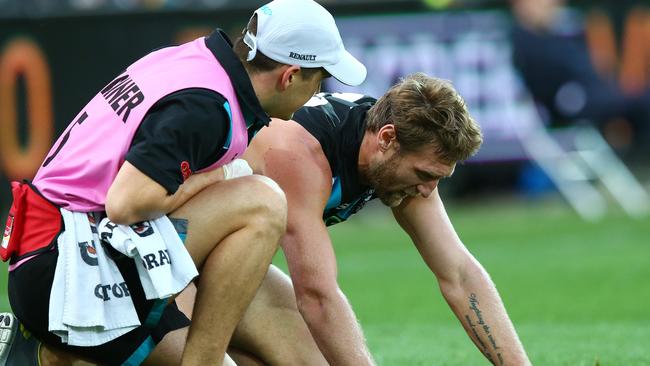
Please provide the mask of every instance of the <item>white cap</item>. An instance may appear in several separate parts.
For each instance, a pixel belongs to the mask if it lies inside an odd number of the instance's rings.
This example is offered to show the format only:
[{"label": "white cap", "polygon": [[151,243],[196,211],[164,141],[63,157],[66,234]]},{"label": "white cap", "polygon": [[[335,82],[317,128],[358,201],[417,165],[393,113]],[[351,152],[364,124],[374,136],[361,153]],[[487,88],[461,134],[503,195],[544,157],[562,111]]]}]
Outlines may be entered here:
[{"label": "white cap", "polygon": [[355,86],[361,84],[365,79],[367,72],[365,66],[355,58],[345,49],[337,27],[331,14],[324,8],[313,0],[275,0],[256,10],[257,18],[257,36],[247,31],[244,37],[244,41],[250,49],[247,60],[251,61],[255,56],[258,50],[271,59],[284,64],[296,65],[307,68],[317,68],[322,67],[338,80],[345,84]]}]

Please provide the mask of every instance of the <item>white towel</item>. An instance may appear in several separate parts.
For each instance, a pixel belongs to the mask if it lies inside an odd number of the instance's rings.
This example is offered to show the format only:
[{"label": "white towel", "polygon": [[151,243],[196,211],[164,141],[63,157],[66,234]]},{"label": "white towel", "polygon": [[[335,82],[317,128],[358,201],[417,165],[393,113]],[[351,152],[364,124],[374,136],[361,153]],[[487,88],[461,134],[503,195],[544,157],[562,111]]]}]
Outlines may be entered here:
[{"label": "white towel", "polygon": [[164,216],[157,219],[143,222],[129,226],[121,225],[116,225],[106,218],[101,221],[99,225],[100,236],[107,241],[117,250],[127,256],[135,259],[136,267],[147,299],[162,299],[167,298],[182,291],[198,273],[195,265],[169,218]]},{"label": "white towel", "polygon": [[158,219],[130,226],[116,225],[105,218],[94,228],[86,213],[71,212],[61,208],[65,229],[58,239],[59,254],[50,297],[49,330],[60,337],[64,343],[77,346],[96,346],[117,338],[140,325],[129,291],[115,263],[105,252],[102,243],[107,243],[124,254],[134,259],[147,299],[165,299],[181,291],[198,273],[192,260],[169,219],[165,216]]},{"label": "white towel", "polygon": [[97,235],[92,233],[90,222],[86,213],[71,212],[61,208],[65,229],[58,239],[59,254],[50,297],[49,318],[49,330],[61,337],[62,342],[78,346],[93,346],[105,343],[122,335],[140,325],[136,311],[123,278],[112,259],[106,255]]}]

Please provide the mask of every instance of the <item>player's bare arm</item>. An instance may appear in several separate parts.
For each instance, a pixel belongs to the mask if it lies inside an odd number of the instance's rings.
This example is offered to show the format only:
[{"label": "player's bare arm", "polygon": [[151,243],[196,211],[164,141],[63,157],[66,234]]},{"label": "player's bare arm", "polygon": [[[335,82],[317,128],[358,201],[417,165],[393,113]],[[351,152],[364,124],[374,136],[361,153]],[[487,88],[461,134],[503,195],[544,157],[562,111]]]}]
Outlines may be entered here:
[{"label": "player's bare arm", "polygon": [[285,190],[288,206],[288,222],[287,231],[281,242],[293,283],[299,310],[306,322],[319,348],[329,363],[333,365],[374,365],[353,310],[338,285],[336,259],[326,227],[322,219],[322,213],[331,192],[331,170],[318,141],[299,125],[292,121],[273,121],[270,127],[262,130],[255,138],[255,142],[244,156],[250,163],[256,173],[264,174],[277,182]]},{"label": "player's bare arm", "polygon": [[438,280],[441,292],[472,340],[489,361],[496,365],[526,365],[530,363],[501,299],[487,272],[465,247],[455,231],[447,215],[437,189],[428,198],[414,197],[406,200],[399,206],[393,209],[395,217],[404,230],[408,233],[426,263]]},{"label": "player's bare arm", "polygon": [[139,170],[126,160],[118,173],[108,192],[106,199],[106,212],[110,220],[119,224],[130,224],[145,220],[153,219],[172,212],[209,185],[223,180],[223,169],[219,168],[211,171],[191,175],[178,189],[174,194],[169,195],[165,188]]}]

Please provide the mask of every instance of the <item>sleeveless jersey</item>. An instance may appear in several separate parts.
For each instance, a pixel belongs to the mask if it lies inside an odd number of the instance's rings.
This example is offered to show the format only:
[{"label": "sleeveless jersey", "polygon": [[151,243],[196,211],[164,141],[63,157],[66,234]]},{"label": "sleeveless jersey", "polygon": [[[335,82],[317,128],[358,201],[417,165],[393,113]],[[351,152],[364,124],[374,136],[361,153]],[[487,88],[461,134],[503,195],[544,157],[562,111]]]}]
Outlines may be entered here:
[{"label": "sleeveless jersey", "polygon": [[204,88],[221,94],[226,100],[223,108],[228,112],[231,124],[228,140],[228,150],[215,162],[201,171],[214,169],[234,159],[242,154],[248,143],[247,127],[233,86],[228,74],[219,62],[211,49],[207,47],[205,38],[200,38],[188,43],[152,52],[134,63],[98,93],[75,118],[51,149],[33,181],[34,186],[50,201],[69,210],[82,212],[103,211],[107,192],[124,160],[134,135],[147,112],[157,101],[174,92],[189,88]]},{"label": "sleeveless jersey", "polygon": [[319,141],[329,163],[332,173],[332,191],[323,214],[323,220],[327,226],[333,225],[345,221],[353,214],[359,211],[370,200],[376,198],[374,189],[363,185],[359,182],[358,161],[359,151],[365,131],[367,110],[376,102],[374,98],[358,94],[346,93],[320,93],[315,96],[303,107],[295,113],[293,119],[302,126]]}]

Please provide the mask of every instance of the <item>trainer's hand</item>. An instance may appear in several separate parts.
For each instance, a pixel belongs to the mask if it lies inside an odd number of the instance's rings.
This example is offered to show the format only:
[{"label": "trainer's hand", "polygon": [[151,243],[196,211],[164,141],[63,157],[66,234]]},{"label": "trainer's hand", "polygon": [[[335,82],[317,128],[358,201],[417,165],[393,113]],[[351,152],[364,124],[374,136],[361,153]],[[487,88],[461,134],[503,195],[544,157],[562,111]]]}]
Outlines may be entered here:
[{"label": "trainer's hand", "polygon": [[245,160],[241,159],[236,159],[231,162],[223,166],[222,167],[224,175],[224,180],[232,179],[244,176],[253,175],[253,170]]}]

